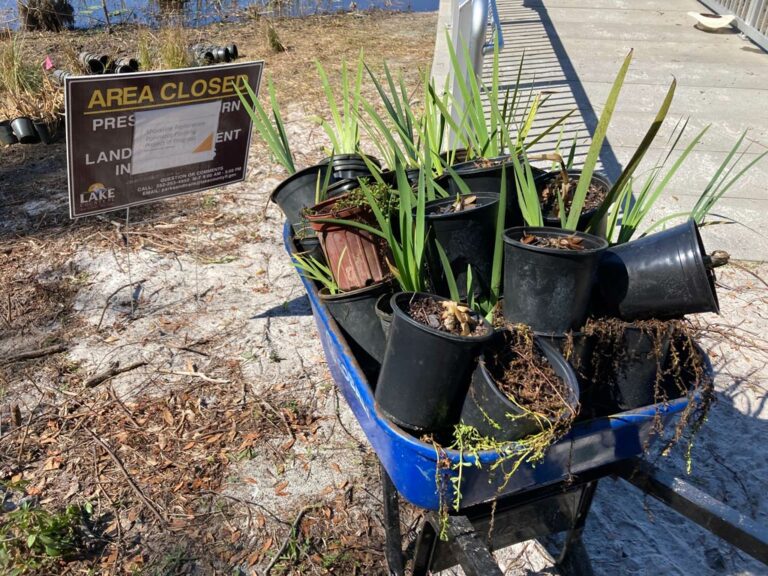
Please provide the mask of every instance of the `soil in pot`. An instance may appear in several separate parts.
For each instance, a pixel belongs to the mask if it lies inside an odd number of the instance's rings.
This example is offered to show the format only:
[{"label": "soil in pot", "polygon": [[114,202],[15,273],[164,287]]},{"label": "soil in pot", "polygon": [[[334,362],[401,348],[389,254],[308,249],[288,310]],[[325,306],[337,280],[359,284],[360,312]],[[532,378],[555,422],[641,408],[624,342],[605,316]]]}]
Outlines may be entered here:
[{"label": "soil in pot", "polygon": [[[390,275],[387,262],[389,251],[385,239],[354,226],[320,221],[324,219],[347,220],[363,223],[373,227],[377,226],[376,219],[361,190],[357,189],[327,200],[313,207],[307,215],[310,224],[317,234],[327,261],[340,290],[347,291],[359,289],[382,281]],[[385,186],[374,186],[370,189],[382,210],[393,210],[396,196]]]},{"label": "soil in pot", "polygon": [[458,423],[461,409],[475,361],[482,345],[492,337],[493,331],[487,321],[450,300],[426,293],[398,293],[391,298],[393,318],[375,394],[378,409],[392,421],[405,429],[418,433],[444,433],[452,431],[454,425]]},{"label": "soil in pot", "polygon": [[498,441],[514,441],[544,432],[551,433],[558,437],[567,431],[579,412],[578,387],[576,376],[562,355],[550,344],[537,338],[526,328],[516,328],[498,333],[493,342],[485,351],[473,375],[472,383],[464,403],[461,418],[463,424],[475,427],[480,434]]},{"label": "soil in pot", "polygon": [[[564,186],[563,176],[560,171],[546,173],[537,180],[545,226],[560,228],[561,224],[558,199],[558,191],[564,195],[566,208],[570,209],[572,196],[575,191],[579,181],[580,171],[572,170],[567,172],[569,179],[567,187]],[[576,228],[579,231],[585,231],[596,211],[601,206],[611,187],[610,183],[603,175],[593,174],[587,193],[581,215]],[[600,222],[596,230],[590,232],[603,238],[606,232],[607,220],[607,214]]]},{"label": "soil in pot", "polygon": [[[504,277],[503,291],[504,295],[503,312],[507,322],[514,324],[526,324],[538,333],[561,334],[580,328],[587,317],[593,283],[601,253],[607,248],[608,244],[605,240],[589,234],[544,227],[538,228],[517,227],[505,230]],[[544,242],[547,246],[535,246],[540,242]]]},{"label": "soil in pot", "polygon": [[437,245],[441,246],[448,260],[462,300],[467,299],[467,282],[468,266],[472,269],[473,292],[476,297],[484,297],[490,293],[498,202],[499,198],[497,194],[487,193],[478,193],[428,202],[425,208],[426,220],[428,227],[427,257],[431,283],[434,291],[439,294],[448,295],[448,287],[442,262],[438,252]]}]

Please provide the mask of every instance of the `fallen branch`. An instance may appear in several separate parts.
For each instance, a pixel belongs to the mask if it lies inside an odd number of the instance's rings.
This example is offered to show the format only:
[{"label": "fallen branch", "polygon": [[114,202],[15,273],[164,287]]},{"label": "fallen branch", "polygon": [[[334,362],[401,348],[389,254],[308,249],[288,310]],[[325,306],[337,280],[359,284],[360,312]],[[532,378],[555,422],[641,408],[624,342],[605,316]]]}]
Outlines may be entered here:
[{"label": "fallen branch", "polygon": [[304,507],[298,514],[292,525],[288,535],[277,553],[264,571],[264,575],[268,576],[270,572],[281,558],[291,541],[296,538],[299,526],[305,514],[314,509],[316,509],[322,506],[322,504],[317,503]]},{"label": "fallen branch", "polygon": [[181,371],[159,370],[159,373],[168,375],[187,376],[199,378],[205,381],[210,383],[221,384],[228,384],[230,380],[212,378],[201,372]]},{"label": "fallen branch", "polygon": [[22,352],[12,355],[0,360],[0,365],[4,365],[27,360],[34,359],[46,356],[63,352],[67,350],[68,346],[61,344],[35,350]]},{"label": "fallen branch", "polygon": [[85,380],[84,385],[89,388],[94,387],[116,376],[143,366],[147,365],[147,361],[141,360],[120,368],[118,364],[105,371],[95,375]]},{"label": "fallen branch", "polygon": [[130,486],[136,494],[145,505],[155,516],[161,524],[166,525],[166,520],[156,505],[146,496],[138,485],[130,475],[122,462],[119,458],[101,438],[88,428],[84,426],[84,430],[88,432],[101,446],[107,453],[121,472]]}]

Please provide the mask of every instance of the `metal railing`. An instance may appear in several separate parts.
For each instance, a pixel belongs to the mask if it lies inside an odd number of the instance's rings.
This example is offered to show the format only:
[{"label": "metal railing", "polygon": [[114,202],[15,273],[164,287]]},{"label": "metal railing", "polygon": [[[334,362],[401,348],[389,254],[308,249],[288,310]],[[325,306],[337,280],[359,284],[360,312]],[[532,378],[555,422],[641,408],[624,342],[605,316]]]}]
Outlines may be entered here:
[{"label": "metal railing", "polygon": [[700,0],[704,5],[716,13],[723,15],[735,15],[736,23],[740,31],[763,49],[768,51],[768,0]]}]

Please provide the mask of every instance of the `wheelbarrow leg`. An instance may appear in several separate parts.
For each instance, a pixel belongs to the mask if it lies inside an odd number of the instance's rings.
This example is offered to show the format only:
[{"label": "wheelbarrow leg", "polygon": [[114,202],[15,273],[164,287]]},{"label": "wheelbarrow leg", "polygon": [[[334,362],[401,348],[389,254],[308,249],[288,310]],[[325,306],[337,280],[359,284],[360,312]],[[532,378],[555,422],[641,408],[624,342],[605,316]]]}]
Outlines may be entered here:
[{"label": "wheelbarrow leg", "polygon": [[566,576],[591,576],[593,572],[589,556],[582,540],[582,534],[597,486],[597,480],[585,485],[581,493],[574,517],[573,525],[566,535],[565,541],[556,562],[558,569]]},{"label": "wheelbarrow leg", "polygon": [[402,536],[400,528],[399,499],[397,492],[388,474],[382,465],[380,466],[383,491],[385,538],[385,554],[390,576],[404,576],[404,564],[402,550]]},{"label": "wheelbarrow leg", "polygon": [[[450,552],[461,567],[466,576],[504,576],[491,552],[469,519],[463,516],[451,516],[448,520],[447,534],[448,540],[445,544],[450,550]],[[440,520],[436,518],[426,518],[417,539],[414,555],[413,571],[412,576],[425,576],[429,573],[437,543],[437,530],[435,526]]]}]

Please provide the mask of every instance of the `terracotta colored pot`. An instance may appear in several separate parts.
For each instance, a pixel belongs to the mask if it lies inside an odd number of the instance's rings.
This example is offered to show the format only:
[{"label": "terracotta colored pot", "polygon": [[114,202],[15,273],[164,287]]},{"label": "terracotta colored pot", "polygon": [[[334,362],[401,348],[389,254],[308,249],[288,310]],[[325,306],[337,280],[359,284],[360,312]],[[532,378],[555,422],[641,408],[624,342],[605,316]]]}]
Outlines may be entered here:
[{"label": "terracotta colored pot", "polygon": [[317,221],[326,218],[353,220],[376,227],[375,217],[371,212],[359,207],[353,207],[335,211],[333,207],[339,200],[348,197],[343,195],[322,202],[313,208],[313,214],[307,217],[311,226],[316,232],[335,280],[342,291],[359,289],[381,281],[390,275],[386,260],[388,249],[385,240],[356,227]]}]

